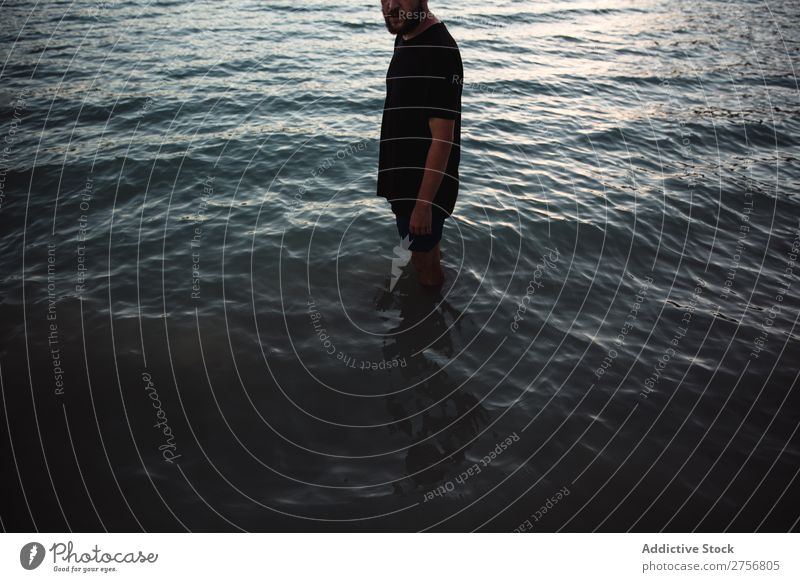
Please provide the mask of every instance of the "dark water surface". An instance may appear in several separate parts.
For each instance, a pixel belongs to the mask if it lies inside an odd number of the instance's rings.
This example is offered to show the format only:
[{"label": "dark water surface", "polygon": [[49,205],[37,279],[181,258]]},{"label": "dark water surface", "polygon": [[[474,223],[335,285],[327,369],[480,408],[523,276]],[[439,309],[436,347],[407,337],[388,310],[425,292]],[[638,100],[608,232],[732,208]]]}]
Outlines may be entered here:
[{"label": "dark water surface", "polygon": [[4,494],[0,519],[7,530],[511,530],[528,521],[536,531],[797,531],[800,457],[797,378],[800,226],[799,3],[791,1],[431,2],[459,44],[465,69],[460,196],[442,246],[447,281],[440,293],[420,289],[410,266],[389,293],[396,229],[386,201],[375,196],[379,128],[392,39],[383,26],[378,2],[6,2],[2,4],[0,95],[0,225],[2,426]]}]

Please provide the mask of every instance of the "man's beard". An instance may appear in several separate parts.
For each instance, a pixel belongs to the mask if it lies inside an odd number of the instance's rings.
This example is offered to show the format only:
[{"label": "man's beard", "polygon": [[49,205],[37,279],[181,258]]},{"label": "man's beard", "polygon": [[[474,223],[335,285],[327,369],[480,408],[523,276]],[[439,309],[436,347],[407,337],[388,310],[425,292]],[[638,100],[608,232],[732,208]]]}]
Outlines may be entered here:
[{"label": "man's beard", "polygon": [[[405,11],[399,8],[384,16],[387,29],[390,33],[395,35],[402,34],[408,34],[417,28],[424,18],[419,4],[416,9],[409,11]],[[402,19],[393,23],[389,17],[392,16],[399,18],[402,13]]]}]

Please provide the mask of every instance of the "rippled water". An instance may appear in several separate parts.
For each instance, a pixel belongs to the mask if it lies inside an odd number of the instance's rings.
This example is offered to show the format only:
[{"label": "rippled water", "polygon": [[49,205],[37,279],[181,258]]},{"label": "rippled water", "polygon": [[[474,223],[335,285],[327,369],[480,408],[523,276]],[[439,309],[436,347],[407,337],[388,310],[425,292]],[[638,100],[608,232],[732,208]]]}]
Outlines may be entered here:
[{"label": "rippled water", "polygon": [[1,516],[9,530],[444,530],[639,531],[796,530],[798,482],[798,269],[800,181],[797,2],[433,1],[431,7],[460,45],[465,74],[460,195],[442,245],[446,281],[441,293],[421,290],[409,266],[389,293],[396,229],[386,201],[375,196],[379,128],[392,41],[373,2],[177,2],[5,2],[2,7],[0,233],[3,418],[13,447],[2,454],[9,489]]}]

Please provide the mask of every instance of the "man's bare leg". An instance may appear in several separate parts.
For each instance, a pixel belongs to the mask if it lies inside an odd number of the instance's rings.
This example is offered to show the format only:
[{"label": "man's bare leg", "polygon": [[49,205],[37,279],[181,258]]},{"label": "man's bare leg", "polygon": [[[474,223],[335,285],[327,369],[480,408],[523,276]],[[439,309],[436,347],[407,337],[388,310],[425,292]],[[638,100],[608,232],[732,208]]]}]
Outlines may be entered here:
[{"label": "man's bare leg", "polygon": [[419,251],[412,251],[412,263],[417,271],[419,283],[426,286],[439,286],[443,284],[444,280],[444,274],[440,263],[441,255],[439,242],[435,247],[429,251],[425,252]]}]

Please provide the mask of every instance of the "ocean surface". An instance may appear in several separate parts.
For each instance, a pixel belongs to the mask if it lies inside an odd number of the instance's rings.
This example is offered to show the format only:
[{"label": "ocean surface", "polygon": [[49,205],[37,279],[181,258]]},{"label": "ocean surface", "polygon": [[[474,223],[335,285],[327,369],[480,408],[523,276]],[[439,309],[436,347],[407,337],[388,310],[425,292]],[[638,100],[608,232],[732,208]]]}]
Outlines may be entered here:
[{"label": "ocean surface", "polygon": [[254,1],[14,2],[0,4],[0,328],[2,528],[9,531],[797,531],[800,458],[798,372],[800,241],[800,4],[793,1],[431,1],[431,7],[459,44],[465,71],[460,194],[441,243],[446,280],[441,292],[420,289],[410,264],[403,268],[393,216],[375,190],[381,115],[393,43],[376,2]]}]

